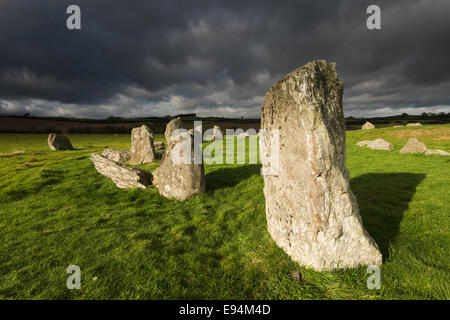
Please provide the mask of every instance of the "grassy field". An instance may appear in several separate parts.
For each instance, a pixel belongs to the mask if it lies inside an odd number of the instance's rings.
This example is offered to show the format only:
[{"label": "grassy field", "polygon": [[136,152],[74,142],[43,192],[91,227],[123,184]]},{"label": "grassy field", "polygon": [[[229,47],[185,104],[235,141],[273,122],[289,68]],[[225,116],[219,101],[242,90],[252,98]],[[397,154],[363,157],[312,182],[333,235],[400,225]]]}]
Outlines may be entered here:
[{"label": "grassy field", "polygon": [[[110,180],[96,172],[89,158],[90,153],[100,152],[105,148],[130,149],[130,135],[68,135],[76,151],[50,151],[44,134],[0,134],[0,299],[325,299],[450,299],[450,157],[400,154],[399,150],[410,137],[417,137],[429,147],[450,151],[450,125],[430,125],[430,126],[351,131],[347,133],[347,163],[351,176],[351,186],[357,198],[366,228],[378,243],[385,259],[381,270],[382,286],[381,290],[368,290],[366,284],[368,275],[365,268],[327,272],[318,272],[300,267],[277,247],[266,229],[262,176],[257,165],[205,165],[207,192],[183,203],[161,197],[153,187],[144,190],[118,189]],[[395,151],[379,151],[354,146],[356,141],[382,138],[394,144]],[[71,263],[81,267],[81,290],[68,290],[66,286],[67,268]],[[304,280],[296,282],[290,274],[297,269]],[[138,166],[153,171],[157,163]],[[163,135],[157,135],[156,140],[163,141]]]}]

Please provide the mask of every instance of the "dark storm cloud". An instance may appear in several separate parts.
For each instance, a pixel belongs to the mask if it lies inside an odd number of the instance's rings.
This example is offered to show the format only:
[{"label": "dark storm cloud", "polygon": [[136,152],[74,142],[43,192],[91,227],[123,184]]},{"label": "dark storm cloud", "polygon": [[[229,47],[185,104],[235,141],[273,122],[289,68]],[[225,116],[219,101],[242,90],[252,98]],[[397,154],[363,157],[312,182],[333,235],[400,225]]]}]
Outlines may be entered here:
[{"label": "dark storm cloud", "polygon": [[[450,23],[447,16],[450,11],[450,2],[446,0],[424,1],[147,1],[54,1],[2,0],[0,6],[0,113],[22,113],[101,117],[112,115],[132,116],[159,115],[196,112],[202,115],[258,116],[265,92],[281,76],[314,59],[324,59],[337,62],[340,77],[345,83],[344,107],[346,114],[364,114],[371,115],[403,112],[450,111],[450,40]],[[71,4],[79,4],[82,12],[82,31],[69,31],[66,27],[66,7]],[[366,28],[366,9],[369,4],[378,4],[382,11],[382,30],[371,31]]]}]

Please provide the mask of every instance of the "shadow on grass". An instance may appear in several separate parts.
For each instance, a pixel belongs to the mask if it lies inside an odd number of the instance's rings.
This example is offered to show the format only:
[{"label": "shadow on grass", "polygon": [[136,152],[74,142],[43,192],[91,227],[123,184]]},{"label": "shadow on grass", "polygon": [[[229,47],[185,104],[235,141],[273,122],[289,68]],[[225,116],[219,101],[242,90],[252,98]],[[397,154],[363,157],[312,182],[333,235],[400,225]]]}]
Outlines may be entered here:
[{"label": "shadow on grass", "polygon": [[357,197],[361,215],[366,229],[376,241],[383,255],[384,262],[389,256],[389,246],[396,241],[399,232],[399,228],[402,217],[414,195],[417,187],[425,178],[425,174],[399,173],[370,173],[351,179],[350,184],[352,190]]},{"label": "shadow on grass", "polygon": [[235,166],[235,165],[214,170],[206,174],[205,178],[206,182],[206,190],[213,192],[216,190],[234,186],[238,184],[243,180],[247,179],[251,176],[260,174],[260,165],[253,164],[255,165],[249,165]]}]

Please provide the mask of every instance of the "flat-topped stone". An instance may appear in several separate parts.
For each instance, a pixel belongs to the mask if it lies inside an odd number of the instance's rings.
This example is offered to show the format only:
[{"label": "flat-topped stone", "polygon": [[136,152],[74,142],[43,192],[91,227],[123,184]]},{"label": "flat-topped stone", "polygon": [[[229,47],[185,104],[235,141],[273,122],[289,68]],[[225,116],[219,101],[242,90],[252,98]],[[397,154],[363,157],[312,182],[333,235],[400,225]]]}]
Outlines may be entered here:
[{"label": "flat-topped stone", "polygon": [[145,188],[147,186],[152,184],[152,176],[149,172],[136,168],[129,167],[109,159],[103,155],[92,153],[90,158],[94,165],[97,171],[101,174],[107,177],[113,181],[117,187],[122,188]]},{"label": "flat-topped stone", "polygon": [[130,161],[131,157],[131,151],[127,150],[121,150],[105,149],[102,153],[103,156],[107,157],[107,158],[116,162],[126,162]]}]

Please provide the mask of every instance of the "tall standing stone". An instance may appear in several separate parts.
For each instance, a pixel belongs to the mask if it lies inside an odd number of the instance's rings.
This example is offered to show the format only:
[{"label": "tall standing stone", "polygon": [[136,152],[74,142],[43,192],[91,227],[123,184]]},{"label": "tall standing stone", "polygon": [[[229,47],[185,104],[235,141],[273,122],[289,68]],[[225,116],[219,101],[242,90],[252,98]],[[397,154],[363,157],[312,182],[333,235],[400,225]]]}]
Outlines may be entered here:
[{"label": "tall standing stone", "polygon": [[[320,60],[309,63],[287,75],[271,87],[266,96],[262,109],[261,127],[266,130],[263,144],[271,145],[271,130],[279,129],[279,150],[267,149],[269,160],[277,150],[279,165],[277,175],[264,175],[264,191],[266,202],[266,215],[269,232],[278,245],[299,264],[319,270],[356,267],[360,265],[381,265],[382,257],[377,245],[363,226],[356,199],[349,186],[349,173],[346,167],[345,127],[342,104],[343,83],[338,80],[335,64]],[[263,167],[272,166],[270,162]]]},{"label": "tall standing stone", "polygon": [[167,144],[171,143],[170,142],[171,136],[173,131],[181,127],[181,124],[182,122],[180,117],[173,119],[166,125],[165,134],[165,136]]},{"label": "tall standing stone", "polygon": [[141,127],[133,128],[131,134],[131,155],[130,164],[139,164],[148,163],[152,162],[155,158],[155,151],[154,146],[153,135],[151,129],[146,125],[142,125]]},{"label": "tall standing stone", "polygon": [[[174,198],[180,201],[184,201],[189,199],[193,196],[197,194],[205,191],[205,180],[203,163],[199,164],[195,164],[194,159],[194,135],[188,132],[180,133],[176,138],[169,137],[168,141],[170,141],[162,158],[160,167],[153,172],[153,183],[158,189],[160,195],[170,199]],[[180,127],[171,127],[172,132]],[[182,123],[179,122],[174,125],[178,126]],[[180,162],[181,158],[185,161]],[[169,131],[166,128],[166,133]]]}]

